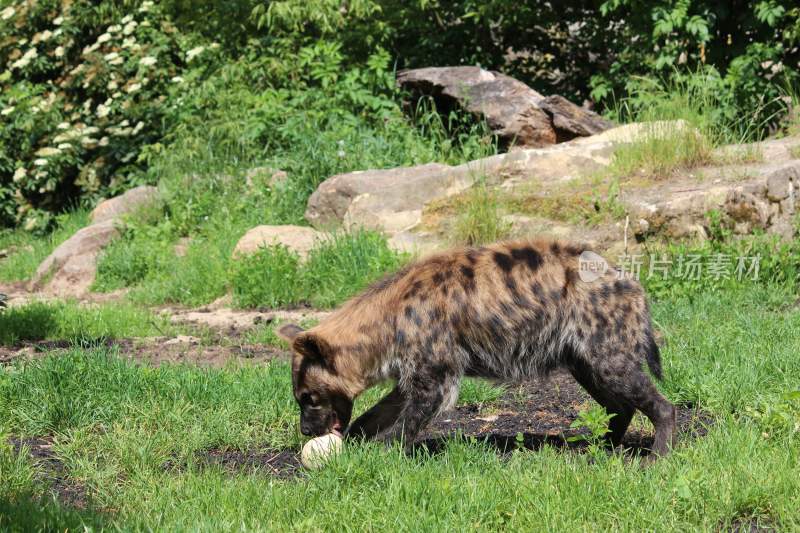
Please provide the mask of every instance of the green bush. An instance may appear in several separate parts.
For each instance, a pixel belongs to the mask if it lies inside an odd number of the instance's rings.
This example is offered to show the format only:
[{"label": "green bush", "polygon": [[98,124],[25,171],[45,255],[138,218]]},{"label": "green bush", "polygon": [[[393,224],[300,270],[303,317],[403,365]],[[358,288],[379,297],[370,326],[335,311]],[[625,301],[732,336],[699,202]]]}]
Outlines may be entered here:
[{"label": "green bush", "polygon": [[380,276],[399,267],[403,259],[388,247],[384,238],[377,234],[365,230],[352,233],[334,235],[311,250],[306,261],[302,264],[297,255],[282,246],[268,247],[234,262],[232,280],[234,303],[242,307],[277,307],[306,303],[321,307],[332,307],[358,292]]},{"label": "green bush", "polygon": [[26,229],[41,229],[50,226],[52,212],[58,212],[76,198],[89,198],[119,192],[142,179],[140,153],[142,146],[160,139],[164,134],[168,112],[188,84],[198,77],[216,54],[210,47],[195,46],[191,38],[177,32],[156,3],[145,1],[120,5],[110,2],[44,0],[37,2],[10,1],[0,15],[0,144],[0,226],[24,222]]}]

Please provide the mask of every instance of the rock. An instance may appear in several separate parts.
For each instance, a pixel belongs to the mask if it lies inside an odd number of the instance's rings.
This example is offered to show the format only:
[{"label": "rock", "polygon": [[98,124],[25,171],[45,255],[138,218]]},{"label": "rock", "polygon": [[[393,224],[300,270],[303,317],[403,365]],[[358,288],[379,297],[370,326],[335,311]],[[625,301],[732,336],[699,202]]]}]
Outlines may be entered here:
[{"label": "rock", "polygon": [[669,137],[680,131],[692,129],[690,124],[684,120],[680,119],[676,120],[665,120],[645,122],[631,123],[611,128],[584,139],[577,139],[573,142],[577,144],[590,143],[600,143],[607,142],[616,144],[625,143],[631,143],[642,140],[649,139]]},{"label": "rock", "polygon": [[252,187],[257,179],[266,184],[271,188],[274,188],[286,182],[288,175],[285,171],[268,167],[257,167],[247,171],[245,175],[246,183],[247,187]]},{"label": "rock", "polygon": [[562,96],[554,95],[545,98],[539,102],[540,107],[550,115],[556,134],[557,142],[563,142],[571,140],[577,137],[586,137],[598,134],[613,127],[613,123],[597,114],[574,104]]},{"label": "rock", "polygon": [[506,145],[541,147],[610,128],[610,123],[589,110],[584,110],[560,97],[552,97],[548,99],[525,84],[501,73],[487,71],[475,66],[458,66],[454,67],[432,67],[400,71],[397,76],[397,83],[412,94],[412,107],[422,97],[431,97],[436,103],[438,111],[445,113],[458,106],[485,120],[493,134],[497,135]]},{"label": "rock", "polygon": [[177,243],[173,246],[173,251],[176,257],[184,257],[187,253],[192,241],[192,239],[188,237],[184,237],[179,239]]},{"label": "rock", "polygon": [[496,174],[519,158],[515,153],[481,159],[457,166],[451,166],[434,163],[393,169],[358,171],[333,176],[322,183],[309,199],[305,217],[313,227],[327,230],[340,226],[347,228],[365,227],[386,232],[390,236],[407,230],[417,225],[421,221],[423,207],[430,201],[455,195],[469,188],[479,177],[489,174]]},{"label": "rock", "polygon": [[114,220],[110,219],[90,225],[78,231],[71,237],[56,248],[39,266],[31,282],[32,290],[41,290],[61,296],[82,296],[87,292],[94,281],[96,273],[96,263],[99,252],[113,240],[119,233]]},{"label": "rock", "polygon": [[256,252],[261,248],[276,245],[282,245],[297,253],[301,258],[305,258],[310,250],[314,247],[317,242],[324,238],[324,234],[312,228],[289,225],[280,225],[276,226],[262,225],[249,230],[239,241],[234,249],[233,256],[238,257]]},{"label": "rock", "polygon": [[124,215],[129,214],[141,207],[155,202],[158,197],[158,188],[151,186],[138,186],[116,197],[100,202],[91,213],[90,218],[93,224],[110,220],[115,220]]},{"label": "rock", "polygon": [[766,193],[769,200],[773,202],[779,202],[794,195],[794,191],[800,183],[800,163],[795,161],[787,164],[774,171],[767,176],[767,189]]}]

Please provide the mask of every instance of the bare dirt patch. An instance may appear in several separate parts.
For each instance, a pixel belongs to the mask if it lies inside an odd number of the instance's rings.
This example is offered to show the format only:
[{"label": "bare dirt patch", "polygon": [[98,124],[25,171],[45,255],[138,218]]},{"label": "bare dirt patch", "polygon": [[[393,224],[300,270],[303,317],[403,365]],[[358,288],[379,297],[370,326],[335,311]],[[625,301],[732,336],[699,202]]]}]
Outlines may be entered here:
[{"label": "bare dirt patch", "polygon": [[[590,405],[591,398],[566,372],[556,372],[547,377],[523,383],[511,389],[497,402],[481,406],[471,404],[459,406],[434,420],[419,441],[430,449],[436,450],[446,445],[447,440],[458,434],[465,438],[475,438],[497,448],[499,453],[506,453],[520,447],[536,450],[547,444],[559,447],[579,450],[586,446],[581,442],[569,442],[568,439],[584,432],[569,427],[577,417],[580,411]],[[679,440],[704,436],[713,420],[706,412],[689,406],[678,406]],[[653,439],[652,429],[643,427],[637,416],[627,432],[622,447],[636,455],[647,456]]]},{"label": "bare dirt patch", "polygon": [[[136,362],[155,366],[182,363],[219,368],[223,367],[232,362],[244,364],[259,364],[278,358],[288,359],[288,353],[280,349],[268,345],[242,344],[223,339],[209,342],[190,336],[172,337],[113,339],[101,340],[78,345],[83,347],[104,346],[118,350],[120,356]],[[0,347],[0,365],[7,364],[19,359],[33,359],[66,350],[77,344],[69,341],[44,341],[33,343],[26,343],[11,347]]]},{"label": "bare dirt patch", "polygon": [[38,437],[26,438],[11,437],[10,442],[16,453],[21,453],[26,449],[29,456],[34,462],[37,468],[37,478],[46,485],[60,503],[68,507],[79,509],[86,509],[89,503],[87,487],[69,477],[65,466],[52,450],[52,440]]},{"label": "bare dirt patch", "polygon": [[[200,468],[219,467],[229,474],[234,475],[243,473],[250,474],[264,474],[281,479],[291,479],[303,474],[304,470],[297,451],[289,449],[278,450],[264,449],[237,450],[231,449],[213,448],[195,453],[194,459]],[[163,465],[165,469],[179,471],[183,469],[170,461]]]}]

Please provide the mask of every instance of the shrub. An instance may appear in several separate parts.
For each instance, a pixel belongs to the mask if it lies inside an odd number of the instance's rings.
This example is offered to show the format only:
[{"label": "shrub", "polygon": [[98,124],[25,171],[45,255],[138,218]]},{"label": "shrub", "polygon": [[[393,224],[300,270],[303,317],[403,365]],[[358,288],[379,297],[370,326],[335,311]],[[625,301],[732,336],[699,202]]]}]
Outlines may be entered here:
[{"label": "shrub", "polygon": [[144,1],[124,10],[111,3],[99,3],[82,0],[67,3],[54,0],[9,3],[0,17],[0,89],[0,226],[23,222],[28,230],[49,227],[52,212],[60,210],[75,198],[117,193],[141,178],[140,147],[162,138],[167,112],[188,83],[200,75],[215,53],[202,47],[194,47],[191,39],[178,33],[154,2]]},{"label": "shrub", "polygon": [[380,276],[399,267],[403,258],[391,250],[381,235],[367,231],[339,234],[319,243],[310,253],[306,261],[302,264],[296,254],[281,246],[268,247],[234,262],[231,278],[235,305],[245,307],[277,307],[307,303],[321,307],[332,307],[358,292]]}]

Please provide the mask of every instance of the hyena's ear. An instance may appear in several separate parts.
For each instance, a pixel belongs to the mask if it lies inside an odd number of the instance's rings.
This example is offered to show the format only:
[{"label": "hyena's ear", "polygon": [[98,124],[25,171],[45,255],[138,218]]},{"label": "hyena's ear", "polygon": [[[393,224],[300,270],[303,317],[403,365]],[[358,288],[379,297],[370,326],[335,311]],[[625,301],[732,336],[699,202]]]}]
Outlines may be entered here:
[{"label": "hyena's ear", "polygon": [[312,333],[304,332],[296,337],[292,343],[292,347],[297,353],[302,354],[308,362],[322,366],[333,372],[334,366],[333,348],[322,338]]},{"label": "hyena's ear", "polygon": [[290,343],[291,344],[297,336],[306,330],[295,324],[291,324],[286,324],[277,329],[276,334],[282,339]]}]

